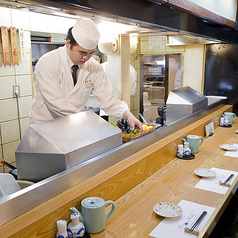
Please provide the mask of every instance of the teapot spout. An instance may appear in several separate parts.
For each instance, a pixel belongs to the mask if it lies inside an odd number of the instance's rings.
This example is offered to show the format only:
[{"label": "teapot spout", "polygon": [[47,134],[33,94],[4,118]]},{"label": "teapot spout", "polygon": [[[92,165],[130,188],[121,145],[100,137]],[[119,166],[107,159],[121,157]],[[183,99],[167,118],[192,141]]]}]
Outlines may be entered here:
[{"label": "teapot spout", "polygon": [[84,220],[82,214],[74,207],[72,207],[69,209],[75,213],[78,213],[79,215],[79,221],[83,223],[84,225]]}]

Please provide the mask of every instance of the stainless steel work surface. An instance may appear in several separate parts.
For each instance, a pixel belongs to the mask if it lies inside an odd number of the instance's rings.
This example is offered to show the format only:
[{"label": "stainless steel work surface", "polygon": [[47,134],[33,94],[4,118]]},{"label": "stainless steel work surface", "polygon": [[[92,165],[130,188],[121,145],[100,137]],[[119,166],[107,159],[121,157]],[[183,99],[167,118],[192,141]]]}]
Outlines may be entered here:
[{"label": "stainless steel work surface", "polygon": [[16,151],[16,159],[18,175],[18,178],[36,182],[69,168],[77,164],[122,144],[122,140],[121,131],[91,111],[87,111],[45,122],[30,125],[19,146]]}]

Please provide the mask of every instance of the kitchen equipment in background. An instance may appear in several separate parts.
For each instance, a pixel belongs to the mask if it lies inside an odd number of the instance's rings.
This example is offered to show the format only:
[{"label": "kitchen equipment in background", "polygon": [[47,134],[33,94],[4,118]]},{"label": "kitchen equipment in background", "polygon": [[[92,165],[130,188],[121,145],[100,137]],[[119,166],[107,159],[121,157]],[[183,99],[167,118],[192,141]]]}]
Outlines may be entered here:
[{"label": "kitchen equipment in background", "polygon": [[66,38],[65,34],[61,34],[45,33],[34,32],[31,36],[31,43],[32,61],[32,65],[33,71],[35,70],[35,66],[42,55],[43,55],[48,52],[58,48],[58,47],[63,46],[64,46],[66,41],[65,36]]},{"label": "kitchen equipment in background", "polygon": [[143,121],[144,123],[148,124],[147,120],[145,119],[141,113],[139,113],[139,115]]},{"label": "kitchen equipment in background", "polygon": [[98,107],[94,108],[89,106],[85,106],[84,109],[84,111],[86,111],[90,110],[94,112],[98,115],[100,115],[100,108]]},{"label": "kitchen equipment in background", "polygon": [[7,196],[20,190],[20,188],[13,176],[9,174],[5,173],[0,173],[0,198],[3,197]]},{"label": "kitchen equipment in background", "polygon": [[[146,54],[141,56],[141,69],[140,78],[141,86],[140,106],[141,114],[148,118],[150,122],[155,121],[158,116],[157,108],[161,106],[165,106],[168,93],[168,72],[167,68],[169,63],[167,63],[168,59],[167,55],[163,54]],[[146,97],[145,98],[144,93],[147,93]]]},{"label": "kitchen equipment in background", "polygon": [[159,117],[156,118],[156,123],[161,124],[161,126],[165,125],[166,123],[166,107],[162,106],[157,108]]},{"label": "kitchen equipment in background", "polygon": [[38,123],[30,125],[15,153],[16,157],[17,170],[18,174],[18,179],[29,180],[35,182],[39,181],[60,172],[109,150],[122,144],[122,135],[121,131],[90,110],[68,116],[41,123]]},{"label": "kitchen equipment in background", "polygon": [[165,55],[149,54],[148,55],[144,55],[141,57],[142,61],[143,71],[143,92],[148,92],[148,100],[151,104],[155,104],[158,106],[164,106],[165,104],[166,81],[165,68]]},{"label": "kitchen equipment in background", "polygon": [[166,104],[166,122],[167,124],[178,120],[189,115],[206,107],[207,107],[208,103],[208,98],[191,88],[191,87],[187,86],[182,88],[171,91],[170,91]]},{"label": "kitchen equipment in background", "polygon": [[20,189],[23,189],[30,186],[34,184],[34,182],[23,180],[17,180],[17,184],[19,185]]},{"label": "kitchen equipment in background", "polygon": [[143,116],[147,122],[150,122],[150,108],[151,104],[148,99],[148,92],[143,92]]},{"label": "kitchen equipment in background", "polygon": [[17,168],[14,166],[10,164],[3,159],[2,158],[1,163],[11,169],[9,172],[9,174],[13,175],[13,176],[16,180],[18,178],[17,175]]}]

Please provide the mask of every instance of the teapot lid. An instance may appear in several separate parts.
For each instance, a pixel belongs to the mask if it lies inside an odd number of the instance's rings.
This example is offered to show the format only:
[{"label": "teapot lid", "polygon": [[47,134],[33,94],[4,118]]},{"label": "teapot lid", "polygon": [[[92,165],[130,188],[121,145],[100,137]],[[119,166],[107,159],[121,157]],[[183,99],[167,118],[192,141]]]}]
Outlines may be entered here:
[{"label": "teapot lid", "polygon": [[104,205],[105,201],[101,198],[97,197],[88,197],[90,198],[86,198],[81,202],[82,206],[90,208],[94,208],[99,207],[103,205]]}]

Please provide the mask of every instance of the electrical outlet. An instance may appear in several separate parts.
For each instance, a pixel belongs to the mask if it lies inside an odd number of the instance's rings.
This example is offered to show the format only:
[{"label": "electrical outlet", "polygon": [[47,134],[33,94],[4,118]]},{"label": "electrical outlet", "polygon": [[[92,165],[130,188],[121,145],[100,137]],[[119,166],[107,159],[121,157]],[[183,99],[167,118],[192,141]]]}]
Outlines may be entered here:
[{"label": "electrical outlet", "polygon": [[20,95],[20,85],[13,85],[13,96],[15,97],[19,97]]}]

